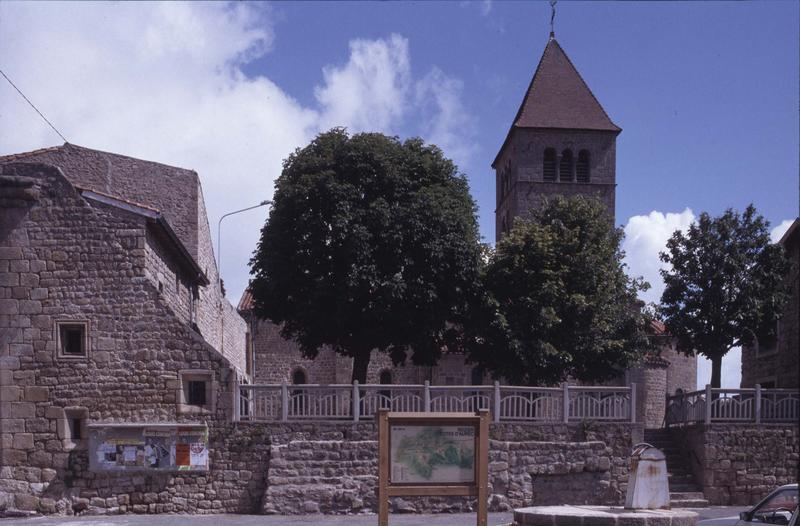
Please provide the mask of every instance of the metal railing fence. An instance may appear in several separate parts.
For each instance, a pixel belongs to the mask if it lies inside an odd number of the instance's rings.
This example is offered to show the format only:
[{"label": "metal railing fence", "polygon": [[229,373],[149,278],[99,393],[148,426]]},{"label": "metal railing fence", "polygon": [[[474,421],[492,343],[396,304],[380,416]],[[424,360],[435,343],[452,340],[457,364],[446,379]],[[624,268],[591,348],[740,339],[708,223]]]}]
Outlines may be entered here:
[{"label": "metal railing fence", "polygon": [[703,423],[770,423],[797,422],[800,418],[800,391],[788,389],[764,389],[759,385],[751,389],[712,388],[708,384],[705,389],[676,395],[668,397],[665,416],[666,427]]},{"label": "metal railing fence", "polygon": [[243,422],[335,420],[358,421],[362,419],[372,419],[378,409],[407,412],[473,412],[479,409],[489,409],[492,413],[494,421],[543,422],[567,422],[587,420],[634,422],[636,401],[635,384],[625,387],[590,387],[565,385],[554,388],[507,386],[501,384],[474,386],[432,386],[427,382],[421,385],[348,384],[316,385],[312,384],[294,385],[283,384],[261,385],[239,385],[234,397],[234,420]]}]

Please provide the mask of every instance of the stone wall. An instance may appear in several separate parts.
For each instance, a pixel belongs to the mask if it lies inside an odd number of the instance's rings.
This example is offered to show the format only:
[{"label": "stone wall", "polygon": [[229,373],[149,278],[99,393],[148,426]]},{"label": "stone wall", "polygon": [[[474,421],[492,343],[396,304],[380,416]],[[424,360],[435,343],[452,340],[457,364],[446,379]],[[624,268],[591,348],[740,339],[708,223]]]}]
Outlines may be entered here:
[{"label": "stone wall", "polygon": [[[322,349],[315,359],[304,358],[296,342],[282,338],[279,326],[266,320],[255,320],[251,313],[244,313],[253,346],[254,358],[254,366],[253,383],[277,384],[285,382],[292,383],[293,373],[298,370],[305,372],[307,383],[318,384],[335,384],[352,383],[352,358],[338,355],[329,349]],[[430,381],[432,385],[471,385],[472,366],[466,363],[463,355],[455,353],[444,355],[437,366],[416,366],[409,363],[395,367],[386,353],[373,352],[367,372],[367,383],[379,384],[382,371],[390,371],[392,384],[421,384],[426,381]],[[487,374],[485,381],[490,381]]]},{"label": "stone wall", "polygon": [[[632,445],[641,438],[642,426],[627,424],[536,425],[492,424],[489,459],[490,509],[503,510],[534,504],[566,503],[581,504],[621,504],[627,486],[628,458]],[[272,437],[271,458],[262,512],[271,514],[326,513],[355,513],[365,510],[376,511],[377,459],[376,432],[373,423],[313,425],[289,424],[266,426]],[[474,498],[393,498],[391,506],[396,511],[465,511],[474,509]]]},{"label": "stone wall", "polygon": [[627,371],[625,379],[626,383],[632,382],[636,384],[636,421],[644,424],[646,428],[660,428],[664,421],[666,401],[665,397],[668,371],[668,364],[661,360],[657,360],[634,367]]},{"label": "stone wall", "polygon": [[[504,227],[510,228],[515,217],[525,217],[531,210],[540,206],[542,198],[558,195],[567,196],[585,195],[597,197],[605,204],[613,219],[615,208],[616,133],[598,131],[552,130],[513,128],[495,164],[497,205],[495,214],[496,236],[498,240]],[[590,152],[590,183],[543,182],[543,157],[545,148],[554,148],[559,158],[563,149],[570,148],[576,159],[579,151],[585,149]],[[505,169],[510,179],[509,188],[504,190],[501,184],[501,174]]]},{"label": "stone wall", "polygon": [[[268,452],[264,436],[255,428],[237,428],[229,423],[234,375],[233,366],[183,320],[151,279],[159,270],[147,270],[147,220],[140,215],[112,206],[86,202],[56,167],[30,164],[0,164],[0,272],[0,507],[50,513],[147,511],[253,512],[260,504]],[[207,473],[160,475],[93,474],[87,471],[86,439],[71,440],[66,419],[70,410],[85,415],[81,424],[111,422],[149,423],[168,422],[209,424],[212,470]],[[181,371],[207,371],[213,402],[186,413],[181,407]],[[58,320],[86,323],[86,354],[66,357],[58,352]]]},{"label": "stone wall", "polygon": [[187,324],[193,322],[194,301],[193,294],[194,286],[181,271],[175,257],[154,234],[152,229],[148,228],[146,234],[145,257],[146,258],[144,268],[146,276],[160,293],[161,297],[169,306],[179,319]]},{"label": "stone wall", "polygon": [[673,438],[686,453],[697,481],[701,485],[706,498],[713,505],[750,505],[755,503],[779,485],[797,482],[799,476],[800,444],[798,425],[750,424],[699,424],[691,426],[671,429]]},{"label": "stone wall", "polygon": [[[209,280],[209,285],[198,289],[194,307],[194,320],[204,339],[216,349],[221,349],[238,370],[245,371],[244,323],[222,294],[218,282],[218,275],[206,210],[198,174],[194,171],[68,144],[62,146],[0,158],[0,162],[19,160],[31,163],[37,162],[59,167],[66,179],[76,187],[90,190],[151,208],[161,213]],[[223,317],[226,321],[223,330]]]},{"label": "stone wall", "polygon": [[785,279],[785,284],[789,289],[790,296],[777,325],[777,341],[772,343],[764,342],[758,346],[746,345],[742,347],[741,388],[751,388],[758,384],[772,388],[800,388],[800,353],[796,350],[800,349],[800,229],[796,221],[795,228],[784,241],[784,247],[792,266]]},{"label": "stone wall", "polygon": [[666,395],[674,395],[679,388],[684,392],[690,392],[697,389],[697,359],[696,355],[688,356],[675,350],[675,342],[663,343],[660,357],[669,362],[669,366],[666,372]]}]

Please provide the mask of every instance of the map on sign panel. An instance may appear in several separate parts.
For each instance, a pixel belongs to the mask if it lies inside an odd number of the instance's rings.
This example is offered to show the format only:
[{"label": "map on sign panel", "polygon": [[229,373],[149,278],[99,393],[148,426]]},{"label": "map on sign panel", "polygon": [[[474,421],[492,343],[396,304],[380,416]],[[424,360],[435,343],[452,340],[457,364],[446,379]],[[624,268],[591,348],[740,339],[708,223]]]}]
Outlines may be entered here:
[{"label": "map on sign panel", "polygon": [[390,482],[395,484],[400,483],[444,484],[449,483],[474,483],[475,428],[470,426],[402,425],[392,425],[390,429],[391,459]]}]

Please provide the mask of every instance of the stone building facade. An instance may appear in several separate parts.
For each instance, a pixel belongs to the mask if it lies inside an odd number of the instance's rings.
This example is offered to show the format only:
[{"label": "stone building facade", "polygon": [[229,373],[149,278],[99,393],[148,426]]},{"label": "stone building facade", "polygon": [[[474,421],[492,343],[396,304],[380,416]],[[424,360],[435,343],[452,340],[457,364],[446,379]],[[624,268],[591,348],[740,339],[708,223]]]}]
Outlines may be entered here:
[{"label": "stone building facade", "polygon": [[[73,514],[91,507],[123,511],[248,511],[257,506],[251,486],[259,484],[250,471],[258,466],[260,450],[255,446],[244,459],[232,454],[230,421],[233,389],[245,374],[245,322],[220,294],[209,232],[197,173],[66,144],[62,147],[0,158],[0,502],[0,508]],[[207,424],[212,471],[164,475],[89,472],[87,437],[93,427],[111,423],[152,424],[158,423]]]},{"label": "stone building facade", "polygon": [[638,386],[637,395],[636,420],[643,423],[649,428],[660,428],[664,422],[666,406],[665,397],[674,394],[679,390],[683,392],[692,391],[696,389],[697,361],[696,356],[687,356],[677,350],[674,339],[668,335],[662,323],[655,321],[651,324],[652,337],[660,352],[649,355],[640,363],[627,370],[624,376],[624,384],[634,383]]},{"label": "stone building facade", "polygon": [[774,342],[763,342],[759,345],[742,346],[741,388],[751,388],[758,384],[766,388],[800,388],[800,218],[797,218],[779,241],[784,248],[791,263],[791,267],[785,281],[790,293],[789,299],[778,322],[777,337]]},{"label": "stone building facade", "polygon": [[[257,319],[252,312],[252,300],[249,291],[245,291],[238,305],[239,312],[247,322],[248,330],[247,334],[248,344],[252,350],[252,383],[273,384],[288,383],[347,384],[352,382],[352,359],[337,354],[331,350],[323,348],[314,359],[305,358],[296,343],[281,336],[279,326],[267,320]],[[367,382],[373,384],[385,383],[398,384],[421,384],[427,381],[434,385],[466,385],[490,383],[491,379],[473,366],[465,363],[463,355],[456,353],[445,354],[436,366],[393,365],[388,355],[373,351],[367,373]]]}]

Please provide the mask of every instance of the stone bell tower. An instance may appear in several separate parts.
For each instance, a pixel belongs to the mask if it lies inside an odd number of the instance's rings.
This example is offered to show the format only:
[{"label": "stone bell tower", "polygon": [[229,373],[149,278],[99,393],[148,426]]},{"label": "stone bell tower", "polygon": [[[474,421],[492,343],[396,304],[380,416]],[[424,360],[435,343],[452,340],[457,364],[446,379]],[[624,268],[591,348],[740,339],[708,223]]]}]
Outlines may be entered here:
[{"label": "stone bell tower", "polygon": [[548,43],[509,131],[492,165],[496,173],[496,240],[511,228],[515,217],[523,216],[540,205],[542,198],[558,195],[569,196],[581,195],[598,197],[606,206],[613,221],[615,217],[615,141],[621,129],[611,121],[551,32]]}]

